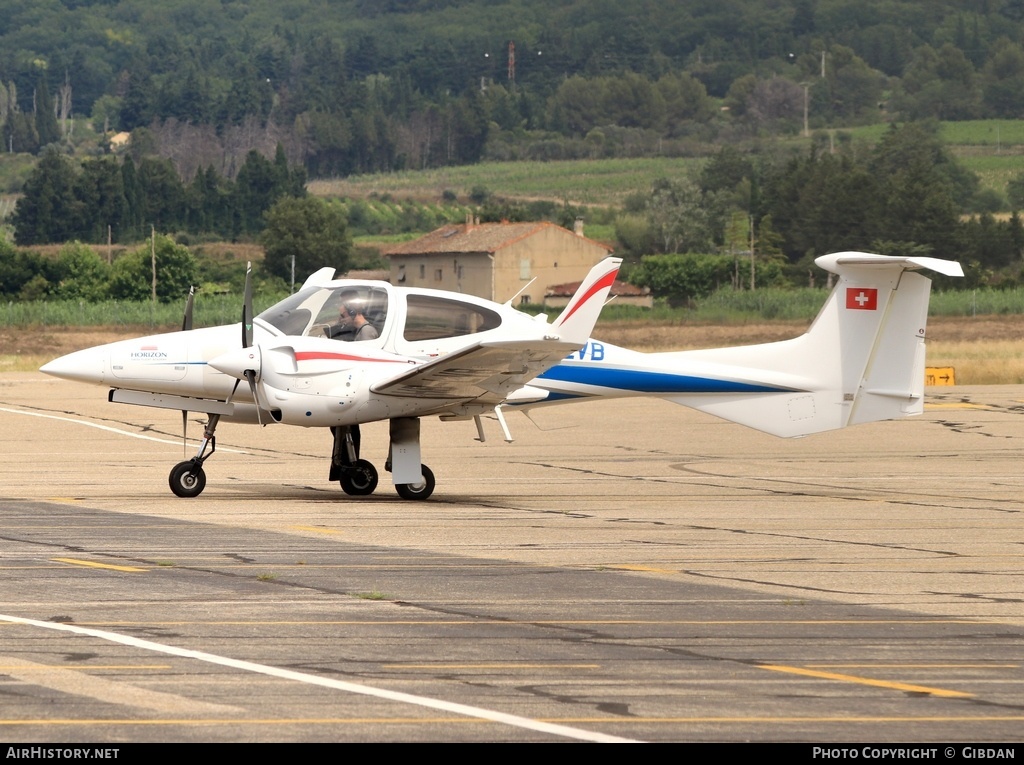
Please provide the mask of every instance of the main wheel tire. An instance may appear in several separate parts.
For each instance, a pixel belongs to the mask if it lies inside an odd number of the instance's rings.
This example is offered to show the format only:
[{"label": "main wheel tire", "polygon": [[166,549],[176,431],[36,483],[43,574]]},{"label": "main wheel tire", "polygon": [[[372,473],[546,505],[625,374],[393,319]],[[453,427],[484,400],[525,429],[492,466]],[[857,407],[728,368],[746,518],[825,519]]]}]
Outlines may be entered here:
[{"label": "main wheel tire", "polygon": [[373,464],[366,460],[358,459],[350,466],[342,467],[339,483],[344,492],[352,496],[365,496],[373,493],[378,484],[378,473]]},{"label": "main wheel tire", "polygon": [[400,484],[396,485],[396,491],[403,499],[412,500],[425,500],[430,497],[435,487],[435,479],[431,470],[426,466],[421,464],[421,470],[423,481],[412,484]]},{"label": "main wheel tire", "polygon": [[197,496],[204,490],[206,483],[205,473],[201,466],[190,460],[176,464],[169,476],[169,485],[172,492],[179,497],[188,498]]}]

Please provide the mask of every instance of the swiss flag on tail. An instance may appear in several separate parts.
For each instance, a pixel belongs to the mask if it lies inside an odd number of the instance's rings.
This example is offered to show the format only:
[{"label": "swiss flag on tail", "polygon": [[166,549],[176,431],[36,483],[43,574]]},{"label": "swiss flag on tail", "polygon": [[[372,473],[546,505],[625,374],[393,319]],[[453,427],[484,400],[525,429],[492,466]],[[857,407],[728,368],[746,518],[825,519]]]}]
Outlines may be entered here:
[{"label": "swiss flag on tail", "polygon": [[877,310],[877,289],[873,288],[854,288],[848,287],[846,291],[846,308],[858,310]]}]

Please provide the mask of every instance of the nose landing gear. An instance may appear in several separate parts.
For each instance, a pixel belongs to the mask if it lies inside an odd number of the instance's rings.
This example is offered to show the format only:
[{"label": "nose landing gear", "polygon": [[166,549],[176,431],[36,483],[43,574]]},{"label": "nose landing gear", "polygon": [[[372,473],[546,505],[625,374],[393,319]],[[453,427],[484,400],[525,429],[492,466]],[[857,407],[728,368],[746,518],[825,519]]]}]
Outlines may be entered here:
[{"label": "nose landing gear", "polygon": [[204,490],[206,483],[206,477],[200,461],[194,459],[178,463],[172,470],[169,477],[170,490],[178,497],[189,498],[197,496]]},{"label": "nose landing gear", "polygon": [[204,430],[204,434],[197,453],[192,459],[181,462],[174,466],[169,476],[169,485],[171,490],[177,497],[190,498],[198,496],[204,489],[206,485],[206,477],[203,468],[204,461],[215,452],[216,446],[214,433],[220,418],[219,414],[211,414]]}]

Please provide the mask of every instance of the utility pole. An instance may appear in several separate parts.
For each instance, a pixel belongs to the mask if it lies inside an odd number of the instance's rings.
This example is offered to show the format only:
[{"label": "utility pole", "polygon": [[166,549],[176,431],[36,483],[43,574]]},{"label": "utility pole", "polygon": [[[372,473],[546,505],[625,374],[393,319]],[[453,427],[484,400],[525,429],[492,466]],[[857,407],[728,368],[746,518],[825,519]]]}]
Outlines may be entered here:
[{"label": "utility pole", "polygon": [[804,93],[803,116],[803,137],[809,137],[809,126],[808,122],[809,110],[809,83],[806,82],[802,83]]},{"label": "utility pole", "polygon": [[750,290],[755,291],[755,247],[754,224],[753,216],[749,216],[749,234],[750,256]]},{"label": "utility pole", "polygon": [[151,296],[154,307],[157,300],[157,274],[155,254],[155,226],[151,225],[151,270],[152,274],[151,287]]}]

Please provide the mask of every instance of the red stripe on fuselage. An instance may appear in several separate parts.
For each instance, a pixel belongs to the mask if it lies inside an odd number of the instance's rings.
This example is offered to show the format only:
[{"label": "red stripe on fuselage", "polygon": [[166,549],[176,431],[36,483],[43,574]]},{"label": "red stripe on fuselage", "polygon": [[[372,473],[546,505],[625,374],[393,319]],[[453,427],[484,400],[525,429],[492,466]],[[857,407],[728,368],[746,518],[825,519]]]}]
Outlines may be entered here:
[{"label": "red stripe on fuselage", "polygon": [[348,354],[329,352],[310,351],[306,352],[296,352],[295,356],[296,361],[317,360],[352,361],[369,363],[372,362],[394,362],[399,360],[391,359],[382,359]]}]

